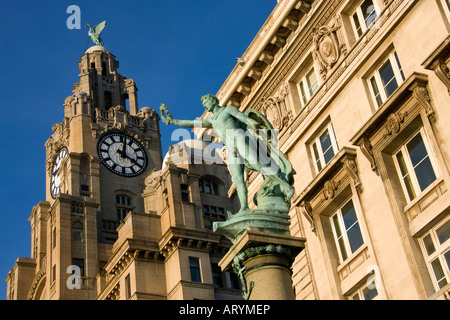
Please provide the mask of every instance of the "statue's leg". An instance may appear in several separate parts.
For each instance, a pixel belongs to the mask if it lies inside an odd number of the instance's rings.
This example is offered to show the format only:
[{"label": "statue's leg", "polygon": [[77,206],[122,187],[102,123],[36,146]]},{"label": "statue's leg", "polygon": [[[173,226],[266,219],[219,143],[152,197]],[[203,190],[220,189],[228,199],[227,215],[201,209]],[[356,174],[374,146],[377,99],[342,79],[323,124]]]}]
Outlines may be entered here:
[{"label": "statue's leg", "polygon": [[240,210],[238,211],[243,211],[248,209],[248,193],[244,178],[244,164],[239,163],[237,158],[233,156],[228,159],[228,167],[232,176],[237,189],[237,192],[240,203]]}]

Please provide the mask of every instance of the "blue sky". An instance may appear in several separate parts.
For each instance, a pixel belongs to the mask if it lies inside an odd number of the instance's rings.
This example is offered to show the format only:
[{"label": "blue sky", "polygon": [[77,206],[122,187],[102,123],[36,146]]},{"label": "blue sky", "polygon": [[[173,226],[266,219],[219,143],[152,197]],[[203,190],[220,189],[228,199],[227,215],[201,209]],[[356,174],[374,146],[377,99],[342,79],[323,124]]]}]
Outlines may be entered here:
[{"label": "blue sky", "polygon": [[[50,0],[3,0],[0,12],[0,124],[2,153],[0,157],[0,192],[2,199],[0,234],[0,299],[6,299],[6,284],[3,280],[18,257],[30,257],[30,225],[28,221],[32,207],[45,199],[45,142],[52,133],[52,125],[63,121],[63,100],[72,94],[73,83],[78,82],[77,62],[91,44],[84,24],[96,24],[107,19],[107,24],[102,34],[104,44],[116,57],[120,64],[119,72],[137,81],[139,107],[148,106],[158,110],[160,103],[165,103],[175,117],[190,119],[200,116],[203,111],[200,101],[201,96],[208,93],[215,94],[236,64],[235,58],[242,55],[276,5],[276,0],[110,0],[72,1]],[[73,4],[81,8],[81,29],[69,30],[65,24],[70,15],[66,13],[67,7]],[[171,142],[170,135],[174,127],[163,127],[162,138],[164,154]]]}]

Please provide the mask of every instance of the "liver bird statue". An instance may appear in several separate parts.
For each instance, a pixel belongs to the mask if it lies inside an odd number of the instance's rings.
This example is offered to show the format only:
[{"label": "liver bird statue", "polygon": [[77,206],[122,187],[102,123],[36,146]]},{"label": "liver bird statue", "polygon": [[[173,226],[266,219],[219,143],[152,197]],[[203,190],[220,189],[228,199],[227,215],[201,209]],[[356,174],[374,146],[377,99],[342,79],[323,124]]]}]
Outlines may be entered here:
[{"label": "liver bird statue", "polygon": [[92,27],[90,24],[86,24],[86,27],[90,28],[88,34],[90,38],[94,43],[96,45],[103,46],[103,42],[101,38],[100,39],[100,34],[103,30],[106,24],[106,21],[104,21],[94,26],[96,27]]}]

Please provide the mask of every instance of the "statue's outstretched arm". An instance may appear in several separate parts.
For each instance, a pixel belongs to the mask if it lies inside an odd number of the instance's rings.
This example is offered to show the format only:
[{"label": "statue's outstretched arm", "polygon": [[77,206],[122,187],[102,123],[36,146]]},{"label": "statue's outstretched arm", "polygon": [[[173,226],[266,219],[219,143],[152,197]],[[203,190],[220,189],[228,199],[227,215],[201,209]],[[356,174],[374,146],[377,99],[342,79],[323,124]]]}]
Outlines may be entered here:
[{"label": "statue's outstretched arm", "polygon": [[160,108],[162,121],[167,125],[172,124],[170,123],[183,127],[194,127],[211,128],[212,126],[209,120],[207,119],[185,120],[178,120],[173,118],[173,117],[168,110],[167,106],[165,104],[161,104]]}]

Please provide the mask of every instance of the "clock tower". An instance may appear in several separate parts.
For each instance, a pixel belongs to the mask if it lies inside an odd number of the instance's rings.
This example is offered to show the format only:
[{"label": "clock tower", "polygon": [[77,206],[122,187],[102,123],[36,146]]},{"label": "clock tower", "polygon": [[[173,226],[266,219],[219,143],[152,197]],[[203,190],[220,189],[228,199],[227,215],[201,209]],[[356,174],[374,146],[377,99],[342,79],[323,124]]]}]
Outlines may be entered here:
[{"label": "clock tower", "polygon": [[[36,260],[38,270],[45,270],[49,287],[44,289],[37,286],[28,293],[28,299],[42,298],[63,299],[94,299],[97,294],[94,290],[96,277],[103,264],[109,260],[112,245],[117,239],[117,227],[130,211],[144,212],[143,192],[145,187],[145,179],[152,170],[161,168],[162,160],[158,114],[151,107],[138,108],[137,89],[135,82],[118,73],[119,62],[104,46],[93,46],[86,51],[78,64],[80,81],[74,85],[73,94],[65,99],[63,122],[53,125],[53,133],[46,143],[46,201],[40,202],[33,210],[31,217],[33,246],[31,258]],[[83,290],[72,290],[67,283],[71,271],[66,266],[76,266],[80,272]]]},{"label": "clock tower", "polygon": [[227,299],[240,297],[239,282],[235,274],[221,271],[217,264],[231,245],[224,237],[212,231],[212,222],[225,220],[227,211],[235,211],[235,200],[228,197],[232,182],[225,164],[207,165],[191,159],[200,154],[204,155],[205,143],[197,140],[181,142],[171,147],[163,159],[158,114],[149,107],[138,108],[137,89],[135,82],[118,73],[119,62],[105,47],[97,45],[87,50],[78,64],[80,81],[75,84],[71,95],[65,99],[63,121],[52,126],[53,133],[45,144],[46,152],[46,199],[33,207],[30,217],[32,250],[30,258],[19,257],[7,276],[7,299],[59,300],[128,299]]}]

